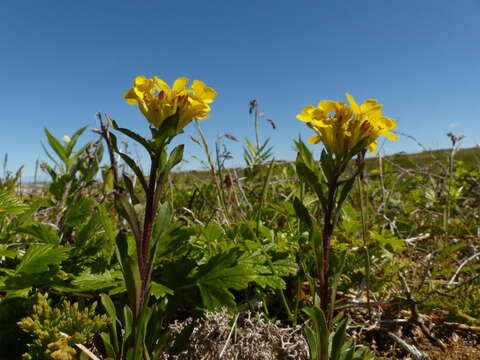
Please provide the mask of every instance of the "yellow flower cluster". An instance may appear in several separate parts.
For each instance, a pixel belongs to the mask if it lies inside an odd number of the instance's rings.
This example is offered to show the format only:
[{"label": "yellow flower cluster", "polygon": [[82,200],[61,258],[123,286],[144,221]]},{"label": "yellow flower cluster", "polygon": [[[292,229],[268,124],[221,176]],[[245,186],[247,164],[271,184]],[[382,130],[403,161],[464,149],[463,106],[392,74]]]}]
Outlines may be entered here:
[{"label": "yellow flower cluster", "polygon": [[153,126],[159,128],[166,119],[178,112],[179,120],[177,132],[181,132],[183,128],[191,122],[194,118],[199,120],[208,117],[209,111],[211,110],[209,105],[217,95],[214,89],[206,86],[202,81],[194,80],[189,88],[186,87],[190,79],[182,77],[177,79],[171,87],[164,81],[156,77],[149,79],[143,76],[139,76],[135,78],[133,87],[123,95],[129,104],[138,105],[142,113]]},{"label": "yellow flower cluster", "polygon": [[371,99],[366,100],[363,104],[358,105],[352,95],[346,94],[349,104],[327,100],[320,101],[317,107],[309,105],[304,108],[302,113],[297,115],[297,119],[301,121],[307,122],[309,127],[315,131],[317,135],[309,139],[310,143],[315,144],[322,142],[328,151],[340,157],[349,153],[361,140],[367,139],[366,149],[376,154],[377,140],[378,136],[384,136],[389,139],[393,140],[397,140],[397,136],[388,130],[396,128],[395,120],[382,116],[382,105],[377,100]]}]

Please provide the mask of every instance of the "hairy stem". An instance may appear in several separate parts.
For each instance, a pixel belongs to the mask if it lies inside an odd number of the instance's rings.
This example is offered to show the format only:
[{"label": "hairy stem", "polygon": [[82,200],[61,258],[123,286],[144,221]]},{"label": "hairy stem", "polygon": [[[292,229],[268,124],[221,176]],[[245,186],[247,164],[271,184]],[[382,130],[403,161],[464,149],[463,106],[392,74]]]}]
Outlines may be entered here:
[{"label": "hairy stem", "polygon": [[152,162],[150,171],[149,182],[146,197],[146,201],[144,223],[141,241],[139,241],[137,245],[138,263],[142,284],[140,296],[140,301],[139,312],[143,307],[145,294],[148,287],[148,277],[147,265],[150,259],[148,259],[148,252],[150,245],[153,227],[155,221],[157,208],[158,205],[155,201],[154,197],[155,193],[158,165],[158,156],[152,156],[151,158]]},{"label": "hairy stem", "polygon": [[[338,183],[338,176],[335,176],[328,185],[328,195],[326,211],[325,210],[322,238],[322,248],[323,248],[321,261],[322,265],[319,271],[319,275],[320,285],[319,294],[321,302],[321,308],[324,313],[326,318],[330,320],[329,311],[329,263],[331,243],[331,239],[334,228],[332,216],[334,211],[335,203],[335,195]],[[317,263],[319,263],[321,259],[317,259]]]}]

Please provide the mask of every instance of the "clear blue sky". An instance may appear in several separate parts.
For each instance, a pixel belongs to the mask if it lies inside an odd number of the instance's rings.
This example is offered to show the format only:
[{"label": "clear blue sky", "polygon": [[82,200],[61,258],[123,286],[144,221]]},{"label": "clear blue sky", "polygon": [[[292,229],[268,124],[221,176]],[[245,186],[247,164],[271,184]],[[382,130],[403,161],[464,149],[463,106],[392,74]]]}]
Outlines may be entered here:
[{"label": "clear blue sky", "polygon": [[[246,136],[253,137],[253,120],[248,113],[249,99],[258,98],[261,110],[274,120],[278,128],[273,132],[268,123],[262,124],[262,136],[271,138],[277,159],[293,159],[292,141],[300,132],[305,139],[311,133],[294,117],[306,104],[315,104],[322,99],[342,100],[347,91],[360,100],[377,97],[384,106],[384,114],[397,119],[398,131],[412,134],[429,148],[448,147],[447,131],[465,134],[464,146],[473,146],[480,142],[480,0],[431,0],[299,1],[275,0],[243,1],[211,1],[35,0],[2,0],[0,7],[0,125],[0,156],[8,152],[10,171],[25,163],[27,175],[32,175],[36,158],[46,159],[41,146],[44,126],[60,137],[72,133],[84,124],[96,128],[95,112],[108,113],[124,126],[146,134],[148,127],[135,107],[127,105],[122,97],[136,75],[158,76],[169,82],[180,76],[203,80],[219,92],[210,118],[200,123],[212,144],[216,135],[226,132],[235,135],[241,143],[227,142],[235,157],[228,165],[242,165],[241,144]],[[385,143],[386,153],[419,150],[411,140],[402,138],[396,143]],[[187,158],[200,150],[186,135],[196,133],[192,125],[178,140],[187,143]],[[192,162],[183,167],[195,167]]]}]

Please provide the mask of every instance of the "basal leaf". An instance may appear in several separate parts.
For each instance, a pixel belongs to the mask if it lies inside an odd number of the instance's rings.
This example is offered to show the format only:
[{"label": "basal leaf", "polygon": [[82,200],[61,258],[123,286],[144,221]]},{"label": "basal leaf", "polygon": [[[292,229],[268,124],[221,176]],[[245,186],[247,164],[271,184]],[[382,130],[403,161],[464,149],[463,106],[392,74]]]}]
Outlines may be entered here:
[{"label": "basal leaf", "polygon": [[58,265],[65,259],[67,258],[67,249],[48,244],[44,245],[39,245],[31,246],[26,252],[17,268],[16,272],[26,274],[35,274],[45,272],[49,270],[49,266]]},{"label": "basal leaf", "polygon": [[30,207],[22,202],[22,201],[12,194],[5,190],[0,189],[0,217],[3,215],[17,214],[26,210]]},{"label": "basal leaf", "polygon": [[83,272],[72,281],[72,285],[76,286],[80,291],[87,291],[105,289],[118,286],[122,283],[122,275],[120,271],[111,271],[107,270],[106,272],[99,274],[94,274],[87,270]]},{"label": "basal leaf", "polygon": [[42,242],[55,245],[59,245],[60,239],[57,230],[57,228],[53,225],[41,223],[35,223],[23,226],[17,229],[17,232],[20,233],[29,235]]},{"label": "basal leaf", "polygon": [[166,286],[163,285],[159,283],[152,281],[150,285],[150,294],[156,298],[157,300],[162,298],[166,296],[167,294],[169,295],[173,295],[174,291]]}]

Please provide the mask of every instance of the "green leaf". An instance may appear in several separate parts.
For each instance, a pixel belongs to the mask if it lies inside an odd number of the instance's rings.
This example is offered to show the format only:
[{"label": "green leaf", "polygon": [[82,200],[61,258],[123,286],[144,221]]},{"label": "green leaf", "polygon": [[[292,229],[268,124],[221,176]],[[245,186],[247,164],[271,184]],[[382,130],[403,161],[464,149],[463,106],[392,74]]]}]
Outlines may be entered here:
[{"label": "green leaf", "polygon": [[158,244],[163,236],[167,233],[169,226],[173,218],[173,210],[172,206],[168,203],[161,205],[158,210],[156,219],[153,230],[152,236],[151,251],[152,249],[151,258],[154,258],[156,255],[156,251],[158,248]]},{"label": "green leaf", "polygon": [[295,141],[295,144],[297,148],[298,154],[298,158],[301,162],[305,163],[305,165],[311,169],[313,169],[317,168],[317,164],[313,157],[312,153],[311,152],[305,144],[301,141]]},{"label": "green leaf", "polygon": [[174,148],[170,154],[166,166],[167,172],[169,172],[178,164],[182,161],[183,157],[184,150],[184,146],[183,144]]},{"label": "green leaf", "polygon": [[127,341],[129,336],[132,334],[133,328],[133,313],[129,306],[125,305],[123,309],[124,321],[123,323],[125,332],[124,337],[124,341]]},{"label": "green leaf", "polygon": [[104,231],[106,238],[112,243],[116,242],[115,241],[115,232],[108,215],[104,204],[100,203],[97,207],[97,215]]},{"label": "green leaf", "polygon": [[141,170],[138,166],[135,161],[126,154],[121,152],[118,153],[121,157],[133,171],[139,180],[145,192],[147,192],[148,186],[145,178]]},{"label": "green leaf", "polygon": [[123,218],[125,218],[129,224],[136,240],[140,242],[142,232],[140,222],[134,207],[132,205],[125,194],[120,193],[117,197],[116,206],[117,204],[117,210],[119,211]]},{"label": "green leaf", "polygon": [[135,306],[134,311],[137,309],[140,300],[141,284],[140,274],[136,257],[133,257],[128,254],[128,241],[126,232],[121,230],[118,234],[116,239],[117,245],[117,253],[118,259],[121,265],[127,291],[127,294],[131,304]]},{"label": "green leaf", "polygon": [[347,319],[344,319],[340,324],[336,330],[334,336],[333,335],[331,354],[331,360],[339,360],[342,353],[343,347],[345,343],[346,337],[346,333]]},{"label": "green leaf", "polygon": [[116,309],[113,302],[110,297],[106,294],[100,294],[101,302],[105,309],[108,315],[112,320],[114,322],[116,322],[120,320],[117,318]]},{"label": "green leaf", "polygon": [[[109,296],[105,294],[101,294],[101,302],[112,322],[109,327],[110,327],[110,337],[106,334],[102,333],[102,338],[104,342],[108,356],[114,356],[120,352],[120,348],[118,339],[117,328],[117,324],[122,325],[120,320],[117,316],[115,305]],[[104,341],[107,340],[107,343]]]},{"label": "green leaf", "polygon": [[90,270],[86,270],[72,280],[72,285],[76,286],[81,291],[90,291],[94,290],[107,289],[113,287],[120,286],[123,282],[122,275],[120,271],[116,271],[108,270],[103,273],[99,274],[91,273]]},{"label": "green leaf", "polygon": [[16,270],[17,273],[30,274],[35,274],[45,272],[49,270],[49,266],[59,265],[63,260],[67,258],[67,253],[66,249],[54,246],[50,244],[42,245],[31,246],[26,252]]},{"label": "green leaf", "polygon": [[206,309],[211,310],[219,309],[223,307],[226,307],[231,309],[235,307],[235,298],[233,294],[228,290],[218,285],[202,284],[198,284],[203,303]]},{"label": "green leaf", "polygon": [[67,157],[69,157],[71,154],[76,144],[78,139],[84,132],[88,127],[86,126],[79,129],[70,137],[70,141],[66,144],[65,152]]},{"label": "green leaf", "polygon": [[150,277],[153,270],[155,264],[155,260],[157,256],[159,245],[164,235],[167,231],[171,221],[173,217],[173,210],[170,204],[167,203],[160,206],[157,212],[157,216],[155,222],[152,234],[152,241],[150,242],[149,255],[148,265],[146,270]]},{"label": "green leaf", "polygon": [[170,230],[163,236],[159,242],[156,256],[158,261],[162,259],[170,258],[175,256],[175,252],[180,249],[182,244],[186,243],[195,233],[193,229],[187,228],[175,227]]},{"label": "green leaf", "polygon": [[94,200],[86,198],[79,198],[76,202],[69,207],[67,214],[65,218],[64,225],[74,228],[86,222],[86,221],[91,215],[93,211],[92,210],[96,204]]},{"label": "green leaf", "polygon": [[339,172],[340,164],[339,166],[340,159],[334,158],[332,154],[324,149],[323,149],[321,153],[320,161],[320,165],[326,178],[328,183],[330,183],[335,176],[338,175],[338,170]]},{"label": "green leaf", "polygon": [[205,306],[209,309],[213,309],[217,308],[222,304],[232,307],[234,306],[234,297],[227,289],[241,290],[249,286],[247,284],[255,279],[255,271],[249,266],[242,264],[237,264],[237,253],[236,249],[232,249],[226,253],[216,255],[209,259],[208,263],[199,267],[196,277],[196,283],[199,289]]},{"label": "green leaf", "polygon": [[136,195],[133,183],[129,176],[125,173],[124,172],[123,177],[124,183],[127,190],[129,194],[133,205],[139,204],[141,202],[140,201]]},{"label": "green leaf", "polygon": [[[45,162],[40,162],[40,167],[43,171],[47,172],[50,176],[52,181],[55,181],[57,178],[57,174],[53,168]],[[48,153],[45,148],[45,150],[47,153],[48,156]],[[43,144],[42,145],[43,147]]]},{"label": "green leaf", "polygon": [[19,199],[15,196],[11,194],[6,190],[0,189],[0,216],[5,215],[18,214],[28,209],[30,207],[25,204]]},{"label": "green leaf", "polygon": [[159,128],[149,127],[152,133],[153,143],[153,150],[158,153],[164,146],[167,143],[174,137],[177,135],[178,123],[180,121],[178,112],[169,117],[163,122]]},{"label": "green leaf", "polygon": [[163,285],[156,282],[152,281],[150,285],[150,291],[151,295],[155,297],[158,300],[166,296],[167,295],[173,295],[174,291],[171,289]]},{"label": "green leaf", "polygon": [[43,242],[55,245],[59,244],[60,240],[59,236],[57,232],[57,228],[54,225],[39,223],[28,224],[17,229],[17,232],[20,233],[29,235]]},{"label": "green leaf", "polygon": [[368,138],[365,138],[356,144],[351,150],[347,157],[349,159],[350,159],[357,155],[361,152],[365,150],[367,150],[366,149],[368,145]]},{"label": "green leaf", "polygon": [[315,333],[312,329],[307,326],[304,326],[303,330],[303,334],[309,348],[309,351],[310,359],[320,359],[320,355],[319,348],[320,346],[317,341],[317,337]]},{"label": "green leaf", "polygon": [[[112,345],[110,341],[116,334],[115,335],[111,334],[111,335],[104,332],[103,332],[99,334],[102,340],[103,344],[103,345],[105,348],[106,355],[111,358],[116,358],[116,354],[114,346]],[[111,325],[112,328],[115,326]]]},{"label": "green leaf", "polygon": [[328,359],[329,349],[329,333],[324,313],[320,308],[316,307],[312,307],[310,308],[304,308],[303,312],[307,314],[314,325],[314,331],[316,336],[317,352],[320,355],[319,358],[324,359]]},{"label": "green leaf", "polygon": [[295,212],[298,218],[306,224],[308,228],[311,228],[312,224],[312,220],[308,210],[301,201],[298,197],[294,197],[293,204]]},{"label": "green leaf", "polygon": [[153,150],[148,140],[144,138],[140,135],[126,128],[120,128],[116,121],[110,118],[109,119],[111,124],[114,129],[120,132],[141,144],[149,153]]},{"label": "green leaf", "polygon": [[16,249],[11,248],[10,250],[7,246],[8,245],[0,245],[0,259],[1,257],[12,258],[10,259],[16,258],[18,254]]},{"label": "green leaf", "polygon": [[321,202],[322,207],[325,209],[326,207],[326,200],[325,198],[321,180],[317,174],[313,170],[308,167],[304,163],[297,160],[296,164],[296,168],[298,176],[304,181],[311,186],[317,195]]},{"label": "green leaf", "polygon": [[65,165],[66,168],[69,168],[70,162],[66,152],[66,148],[49,132],[47,128],[45,128],[44,131],[47,137],[49,143],[51,147],[54,151],[59,157]]},{"label": "green leaf", "polygon": [[335,209],[335,213],[333,222],[334,226],[336,225],[340,216],[342,207],[345,201],[353,186],[358,173],[356,173],[351,177],[347,180],[342,183],[342,187],[339,198],[336,205]]},{"label": "green leaf", "polygon": [[281,276],[287,276],[294,275],[298,272],[299,268],[297,263],[293,257],[289,257],[287,258],[281,259],[273,261],[272,264],[274,268],[276,275]]}]

